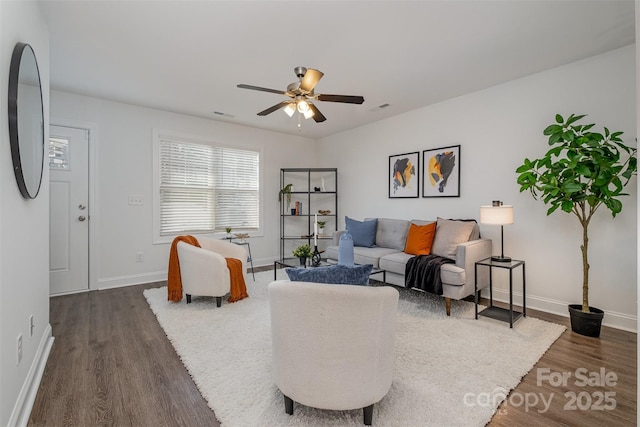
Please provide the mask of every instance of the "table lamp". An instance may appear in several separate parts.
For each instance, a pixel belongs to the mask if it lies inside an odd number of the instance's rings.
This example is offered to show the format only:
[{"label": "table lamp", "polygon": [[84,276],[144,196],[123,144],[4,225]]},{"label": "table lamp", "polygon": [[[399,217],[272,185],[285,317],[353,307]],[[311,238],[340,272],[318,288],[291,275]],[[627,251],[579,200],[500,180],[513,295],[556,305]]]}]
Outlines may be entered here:
[{"label": "table lamp", "polygon": [[480,221],[482,224],[501,225],[501,256],[491,256],[492,261],[501,262],[510,262],[512,257],[504,257],[504,241],[503,226],[509,224],[513,224],[514,221],[513,206],[509,205],[505,205],[500,201],[493,201],[491,206],[481,206],[480,211]]}]

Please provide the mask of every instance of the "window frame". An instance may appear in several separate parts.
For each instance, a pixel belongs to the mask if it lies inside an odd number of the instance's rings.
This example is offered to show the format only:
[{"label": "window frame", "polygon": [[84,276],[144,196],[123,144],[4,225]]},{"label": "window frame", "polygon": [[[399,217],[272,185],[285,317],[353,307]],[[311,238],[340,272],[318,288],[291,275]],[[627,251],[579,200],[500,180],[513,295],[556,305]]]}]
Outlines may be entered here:
[{"label": "window frame", "polygon": [[[179,143],[205,145],[213,147],[253,151],[257,152],[259,157],[258,165],[259,169],[258,178],[258,229],[233,229],[237,232],[250,232],[251,237],[263,236],[264,212],[264,169],[263,164],[264,160],[263,149],[257,145],[245,144],[224,144],[217,141],[198,136],[188,135],[179,132],[163,130],[154,128],[152,140],[153,182],[153,244],[164,244],[171,243],[176,236],[185,233],[179,233],[168,235],[161,235],[160,176],[160,144],[162,140],[171,140]],[[223,238],[227,234],[223,231],[189,233],[193,235],[214,238]]]}]

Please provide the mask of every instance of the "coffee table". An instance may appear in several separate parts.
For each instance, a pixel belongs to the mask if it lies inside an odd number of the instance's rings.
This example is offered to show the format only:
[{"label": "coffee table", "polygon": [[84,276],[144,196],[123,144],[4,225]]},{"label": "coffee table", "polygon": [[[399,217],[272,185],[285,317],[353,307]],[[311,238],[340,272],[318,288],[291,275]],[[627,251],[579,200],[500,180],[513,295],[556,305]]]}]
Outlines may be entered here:
[{"label": "coffee table", "polygon": [[[309,259],[306,264],[307,265],[301,266],[300,263],[299,258],[286,258],[279,260],[274,261],[274,280],[276,280],[277,272],[278,268],[292,267],[297,268],[301,267],[308,268],[315,268],[316,266],[311,265]],[[382,274],[382,282],[386,285],[386,270],[374,267],[369,275],[371,276],[375,274]],[[336,263],[328,262],[323,259],[318,266],[326,266],[337,265]]]}]

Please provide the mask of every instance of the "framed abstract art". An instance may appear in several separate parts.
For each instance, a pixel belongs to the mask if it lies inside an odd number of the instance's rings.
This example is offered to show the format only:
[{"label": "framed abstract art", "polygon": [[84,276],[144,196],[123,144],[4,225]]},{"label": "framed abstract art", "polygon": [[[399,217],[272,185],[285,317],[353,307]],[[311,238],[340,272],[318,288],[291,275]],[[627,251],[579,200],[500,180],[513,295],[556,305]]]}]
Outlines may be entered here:
[{"label": "framed abstract art", "polygon": [[389,198],[418,198],[419,194],[420,152],[407,153],[389,156]]},{"label": "framed abstract art", "polygon": [[423,153],[423,165],[424,169],[423,178],[423,197],[460,197],[460,145],[424,150]]}]

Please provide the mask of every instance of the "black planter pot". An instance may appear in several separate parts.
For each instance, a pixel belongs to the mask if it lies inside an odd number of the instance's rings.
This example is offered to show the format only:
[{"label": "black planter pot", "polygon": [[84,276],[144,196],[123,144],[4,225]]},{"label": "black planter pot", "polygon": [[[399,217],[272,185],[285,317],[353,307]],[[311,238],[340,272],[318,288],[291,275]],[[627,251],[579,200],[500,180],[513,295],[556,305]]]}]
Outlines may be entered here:
[{"label": "black planter pot", "polygon": [[601,329],[602,320],[604,316],[604,312],[597,308],[589,306],[590,312],[588,313],[582,312],[582,304],[572,304],[567,307],[569,307],[570,318],[572,331],[585,336],[592,337],[599,337]]},{"label": "black planter pot", "polygon": [[299,257],[299,261],[301,266],[306,266],[306,264],[307,258],[305,257]]}]

